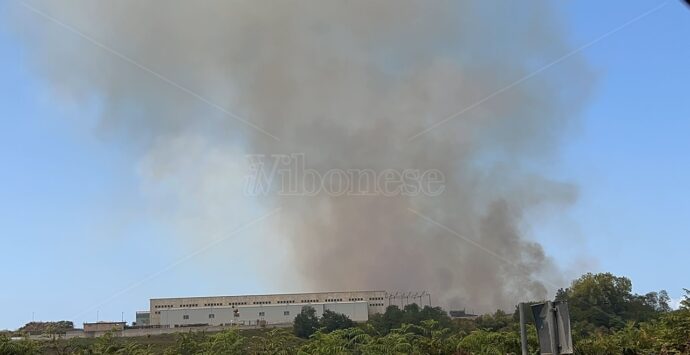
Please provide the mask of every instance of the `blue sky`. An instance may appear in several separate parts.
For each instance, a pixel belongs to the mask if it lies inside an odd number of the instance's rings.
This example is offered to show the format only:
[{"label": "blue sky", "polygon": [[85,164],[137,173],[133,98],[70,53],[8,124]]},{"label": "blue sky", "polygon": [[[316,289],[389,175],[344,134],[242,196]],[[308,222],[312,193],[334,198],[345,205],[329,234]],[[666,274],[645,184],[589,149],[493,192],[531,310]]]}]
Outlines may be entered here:
[{"label": "blue sky", "polygon": [[[153,217],[141,193],[140,182],[129,151],[98,134],[96,110],[60,100],[29,66],[20,42],[0,26],[0,269],[0,328],[16,328],[31,320],[71,319],[78,323],[99,318],[132,320],[135,310],[148,308],[148,297],[261,292],[272,290],[252,277],[252,272],[221,286],[195,276],[199,269],[185,264],[140,284],[135,283],[185,254],[167,239],[171,227]],[[690,9],[678,1],[668,1],[666,6],[582,51],[597,75],[597,83],[573,135],[566,141],[559,159],[541,168],[549,175],[578,184],[580,200],[566,213],[531,222],[535,236],[565,269],[581,271],[608,271],[632,278],[636,293],[667,289],[672,297],[680,297],[682,287],[690,288],[686,275],[690,235],[690,138],[690,105],[686,104],[690,74]],[[559,10],[567,33],[575,47],[597,38],[663,2],[657,1],[618,2],[576,1],[561,4]],[[206,257],[223,257],[210,249]],[[181,288],[179,280],[196,280]]]}]

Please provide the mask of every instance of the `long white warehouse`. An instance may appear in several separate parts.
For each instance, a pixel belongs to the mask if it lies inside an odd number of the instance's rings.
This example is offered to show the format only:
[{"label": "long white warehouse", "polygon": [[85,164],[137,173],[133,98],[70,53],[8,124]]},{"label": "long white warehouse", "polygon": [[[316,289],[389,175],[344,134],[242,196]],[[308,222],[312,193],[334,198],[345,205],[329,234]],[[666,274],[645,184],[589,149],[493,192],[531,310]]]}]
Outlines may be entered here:
[{"label": "long white warehouse", "polygon": [[300,313],[303,307],[308,306],[315,308],[317,317],[321,317],[325,310],[329,310],[347,315],[352,321],[363,322],[368,320],[367,302],[355,302],[299,304],[273,305],[222,307],[205,307],[185,309],[170,309],[161,311],[161,327],[173,327],[199,325],[217,326],[224,325],[260,325],[293,323],[295,316]]},{"label": "long white warehouse", "polygon": [[162,298],[150,300],[150,311],[148,320],[137,325],[146,325],[166,327],[175,327],[197,325],[219,325],[242,324],[247,325],[291,323],[304,306],[308,305],[314,308],[319,318],[325,310],[329,310],[346,315],[354,321],[362,322],[368,320],[369,315],[383,312],[388,304],[388,299],[385,291],[355,291],[351,292],[333,292],[265,295],[225,296],[178,298]]}]

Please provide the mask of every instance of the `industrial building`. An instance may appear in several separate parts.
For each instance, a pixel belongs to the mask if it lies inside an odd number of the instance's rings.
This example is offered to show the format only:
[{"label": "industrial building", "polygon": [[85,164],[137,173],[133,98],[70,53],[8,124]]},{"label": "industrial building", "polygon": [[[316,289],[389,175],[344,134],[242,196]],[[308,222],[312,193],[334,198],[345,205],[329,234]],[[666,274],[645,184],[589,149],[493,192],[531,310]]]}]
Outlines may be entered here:
[{"label": "industrial building", "polygon": [[384,291],[350,291],[348,292],[332,292],[264,295],[224,296],[177,298],[163,298],[151,299],[149,312],[137,312],[137,325],[167,328],[206,325],[210,326],[227,325],[262,325],[291,323],[304,306],[312,306],[319,317],[327,310],[344,314],[354,321],[361,322],[368,320],[370,315],[384,312],[389,300],[388,294]]},{"label": "industrial building", "polygon": [[148,311],[137,311],[135,317],[135,322],[132,324],[135,326],[139,326],[143,327],[151,325],[150,324],[150,312]]}]

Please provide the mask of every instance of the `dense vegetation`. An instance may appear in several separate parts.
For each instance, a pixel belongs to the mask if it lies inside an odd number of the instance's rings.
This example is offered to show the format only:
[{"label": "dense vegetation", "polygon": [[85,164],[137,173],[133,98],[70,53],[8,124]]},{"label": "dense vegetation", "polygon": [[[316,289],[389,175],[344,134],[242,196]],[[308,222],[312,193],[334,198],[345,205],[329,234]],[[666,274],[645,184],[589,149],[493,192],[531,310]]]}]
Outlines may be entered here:
[{"label": "dense vegetation", "polygon": [[[96,339],[55,340],[40,342],[26,340],[12,341],[6,336],[0,335],[0,354],[211,354],[488,354],[520,354],[520,344],[518,330],[517,313],[507,313],[501,310],[473,319],[452,319],[439,307],[423,307],[412,304],[401,309],[396,306],[389,306],[384,314],[372,316],[366,324],[356,324],[343,315],[327,311],[319,320],[311,307],[306,307],[295,319],[293,329],[269,329],[249,331],[228,330],[218,333],[180,333],[168,336],[167,341],[155,341],[154,337],[139,339],[119,339],[109,335]],[[569,301],[576,354],[690,354],[690,290],[686,290],[686,295],[678,310],[671,310],[668,295],[663,291],[641,295],[633,294],[630,279],[607,274],[587,274],[572,283],[571,287],[557,291],[557,299]],[[531,353],[537,353],[537,342],[534,327],[530,327],[528,341]]]},{"label": "dense vegetation", "polygon": [[35,334],[58,333],[63,333],[74,328],[73,322],[69,321],[45,322],[33,322],[33,321],[16,330],[19,334]]}]

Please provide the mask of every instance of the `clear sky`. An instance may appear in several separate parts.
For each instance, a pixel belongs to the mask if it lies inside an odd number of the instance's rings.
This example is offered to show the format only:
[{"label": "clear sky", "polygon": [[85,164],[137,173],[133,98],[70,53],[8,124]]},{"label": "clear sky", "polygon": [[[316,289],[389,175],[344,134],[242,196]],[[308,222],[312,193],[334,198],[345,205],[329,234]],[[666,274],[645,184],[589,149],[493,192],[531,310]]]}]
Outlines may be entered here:
[{"label": "clear sky", "polygon": [[[185,253],[168,240],[169,226],[151,215],[142,195],[135,161],[124,147],[98,134],[96,110],[59,100],[28,64],[20,42],[0,25],[0,274],[0,328],[16,328],[29,321],[69,319],[78,324],[86,320],[121,319],[132,321],[135,310],[147,309],[151,297],[278,291],[254,279],[251,271],[220,285],[194,275],[201,270],[213,276],[222,272],[194,267],[192,262],[178,265],[146,281],[152,270],[159,270]],[[578,184],[581,198],[564,214],[531,222],[535,237],[544,243],[546,249],[567,271],[607,271],[630,277],[637,293],[667,289],[674,299],[680,296],[682,287],[690,288],[687,272],[690,243],[690,105],[688,98],[690,79],[690,9],[678,1],[666,1],[666,6],[582,50],[598,79],[574,135],[568,139],[558,160],[541,168],[549,175]],[[572,1],[558,5],[561,19],[574,47],[585,45],[665,1]],[[208,250],[203,258],[224,257],[214,250]]]}]

